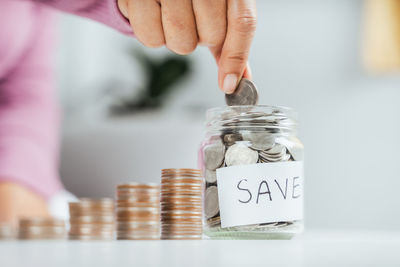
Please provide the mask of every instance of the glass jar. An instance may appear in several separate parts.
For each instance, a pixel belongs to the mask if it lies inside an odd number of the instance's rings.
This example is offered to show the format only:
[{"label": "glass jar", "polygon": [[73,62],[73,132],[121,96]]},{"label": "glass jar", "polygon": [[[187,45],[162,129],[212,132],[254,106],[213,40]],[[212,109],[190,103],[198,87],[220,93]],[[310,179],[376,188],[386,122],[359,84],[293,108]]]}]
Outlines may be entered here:
[{"label": "glass jar", "polygon": [[290,108],[267,106],[232,106],[221,108],[214,108],[207,111],[206,136],[200,147],[199,156],[199,163],[204,175],[206,184],[204,194],[204,233],[211,238],[220,239],[289,239],[295,234],[303,231],[303,163],[304,147],[296,135],[296,122],[294,113]]}]

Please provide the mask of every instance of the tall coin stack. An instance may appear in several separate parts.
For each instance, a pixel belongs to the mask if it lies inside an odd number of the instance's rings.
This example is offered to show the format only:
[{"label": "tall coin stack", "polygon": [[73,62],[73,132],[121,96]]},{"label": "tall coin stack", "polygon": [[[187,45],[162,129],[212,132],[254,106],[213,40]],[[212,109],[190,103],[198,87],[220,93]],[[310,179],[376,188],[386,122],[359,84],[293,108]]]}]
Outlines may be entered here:
[{"label": "tall coin stack", "polygon": [[64,220],[48,217],[34,217],[30,218],[23,218],[19,220],[18,238],[24,240],[36,240],[41,239],[39,240],[50,239],[65,239],[66,237],[65,223]]},{"label": "tall coin stack", "polygon": [[161,239],[202,239],[202,195],[203,181],[200,170],[194,169],[162,169],[161,188]]},{"label": "tall coin stack", "polygon": [[160,239],[160,188],[159,184],[146,184],[131,183],[127,184],[117,185],[116,200],[117,240],[132,240],[155,239]]},{"label": "tall coin stack", "polygon": [[102,199],[82,199],[78,202],[69,202],[70,220],[70,224],[69,239],[74,240],[110,240],[114,239],[114,200],[107,198]]}]

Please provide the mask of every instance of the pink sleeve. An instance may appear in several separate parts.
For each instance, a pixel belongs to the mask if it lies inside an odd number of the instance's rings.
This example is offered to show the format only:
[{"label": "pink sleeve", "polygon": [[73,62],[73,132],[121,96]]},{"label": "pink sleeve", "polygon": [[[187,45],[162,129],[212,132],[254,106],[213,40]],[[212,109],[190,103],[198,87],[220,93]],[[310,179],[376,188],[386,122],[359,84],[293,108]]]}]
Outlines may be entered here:
[{"label": "pink sleeve", "polygon": [[89,18],[95,20],[111,27],[125,34],[132,35],[132,30],[128,20],[121,14],[117,5],[117,0],[29,0],[31,1],[44,4],[62,11],[66,12],[80,16]]},{"label": "pink sleeve", "polygon": [[[63,188],[58,175],[58,144],[59,110],[56,103],[53,59],[54,37],[54,27],[48,27],[54,23],[52,12],[41,8],[33,8],[36,12],[34,32],[30,34],[31,38],[27,41],[26,50],[17,61],[15,67],[7,72],[5,80],[0,78],[0,182],[8,181],[20,183],[47,199]],[[120,13],[115,0],[24,0],[28,2],[42,4],[67,12],[99,21],[126,34],[133,34],[129,23]]]},{"label": "pink sleeve", "polygon": [[58,173],[58,141],[59,110],[56,103],[53,61],[53,50],[55,42],[53,27],[45,27],[54,23],[52,12],[42,9],[37,11],[37,15],[40,19],[35,22],[35,26],[31,33],[30,41],[23,53],[19,57],[14,68],[8,70],[6,77],[0,81],[0,181],[5,182],[9,181],[19,183],[29,188],[43,197],[48,198],[62,188]]}]

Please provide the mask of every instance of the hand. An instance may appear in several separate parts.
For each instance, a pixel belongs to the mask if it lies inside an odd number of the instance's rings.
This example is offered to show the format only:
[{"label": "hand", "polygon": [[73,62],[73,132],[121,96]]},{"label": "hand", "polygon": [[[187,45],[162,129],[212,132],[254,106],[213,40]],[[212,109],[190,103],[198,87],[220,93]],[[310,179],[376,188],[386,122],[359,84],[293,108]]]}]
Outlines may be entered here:
[{"label": "hand", "polygon": [[0,185],[0,222],[10,223],[15,225],[17,222],[19,217],[40,216],[48,216],[47,205],[44,199],[27,189],[27,188],[16,183],[2,182]]},{"label": "hand", "polygon": [[232,93],[235,89],[242,76],[251,78],[250,68],[247,63],[250,48],[256,26],[256,11],[255,0],[118,0],[118,5],[121,12],[129,20],[137,39],[147,47],[158,47],[165,45],[171,50],[179,54],[190,54],[199,44],[208,46],[215,58],[219,67],[218,82],[221,89],[226,93]]}]

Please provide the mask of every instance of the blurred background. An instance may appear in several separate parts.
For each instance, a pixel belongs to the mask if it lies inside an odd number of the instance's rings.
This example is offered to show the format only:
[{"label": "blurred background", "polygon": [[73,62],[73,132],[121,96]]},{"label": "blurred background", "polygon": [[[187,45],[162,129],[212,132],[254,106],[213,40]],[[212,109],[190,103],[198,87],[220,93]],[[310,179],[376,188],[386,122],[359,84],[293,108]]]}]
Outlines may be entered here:
[{"label": "blurred background", "polygon": [[[260,91],[260,104],[289,106],[297,110],[299,121],[299,136],[306,148],[306,188],[305,197],[306,225],[307,229],[324,228],[375,229],[400,229],[400,200],[397,195],[400,184],[400,73],[395,70],[398,66],[400,43],[399,18],[397,26],[390,24],[395,7],[383,7],[378,4],[388,1],[342,0],[263,0],[258,2],[258,26],[250,58],[255,81]],[[61,38],[57,61],[59,95],[64,109],[61,162],[60,171],[65,187],[78,196],[97,197],[114,196],[115,184],[128,181],[159,182],[161,168],[180,167],[197,167],[197,150],[204,133],[205,112],[208,108],[225,105],[224,96],[217,86],[217,69],[213,59],[206,48],[200,47],[188,58],[175,57],[166,49],[145,49],[135,40],[89,20],[62,14],[60,23]],[[165,77],[170,85],[161,95],[149,99],[143,96],[143,90],[152,90],[151,79],[166,70],[176,70],[176,77]]]}]

